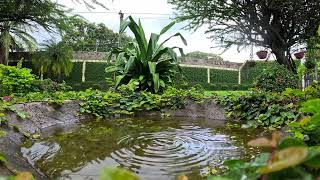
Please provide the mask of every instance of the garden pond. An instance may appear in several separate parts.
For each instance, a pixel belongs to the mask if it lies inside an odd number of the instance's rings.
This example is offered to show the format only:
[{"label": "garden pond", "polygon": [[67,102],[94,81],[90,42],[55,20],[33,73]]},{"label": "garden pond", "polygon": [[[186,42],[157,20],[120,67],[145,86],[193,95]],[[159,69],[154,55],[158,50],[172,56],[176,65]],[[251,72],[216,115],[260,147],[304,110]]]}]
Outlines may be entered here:
[{"label": "garden pond", "polygon": [[53,128],[47,131],[47,136],[44,136],[35,143],[25,143],[21,150],[23,154],[35,167],[48,176],[53,179],[57,178],[62,179],[98,179],[102,169],[106,167],[122,167],[135,173],[142,179],[175,179],[180,175],[186,175],[191,179],[199,179],[212,171],[212,168],[219,166],[224,160],[236,158],[250,159],[260,150],[246,146],[248,141],[260,135],[262,131],[255,129],[241,129],[237,123],[226,124],[222,121],[214,120],[179,118],[131,118],[127,119],[103,120],[92,120],[73,125]]}]

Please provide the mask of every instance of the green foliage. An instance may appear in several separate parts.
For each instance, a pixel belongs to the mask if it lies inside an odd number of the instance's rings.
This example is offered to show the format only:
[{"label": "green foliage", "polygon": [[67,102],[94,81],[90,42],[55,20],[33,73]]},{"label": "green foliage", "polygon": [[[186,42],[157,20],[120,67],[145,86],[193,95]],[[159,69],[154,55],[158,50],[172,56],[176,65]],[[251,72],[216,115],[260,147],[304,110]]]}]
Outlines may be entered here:
[{"label": "green foliage", "polygon": [[[97,83],[106,82],[106,78],[113,78],[114,74],[113,73],[109,73],[104,70],[111,64],[105,63],[87,63],[86,66],[86,81],[97,82]],[[98,72],[100,73],[97,73]]]},{"label": "green foliage", "polygon": [[248,143],[249,145],[254,146],[265,147],[269,148],[270,153],[263,153],[259,154],[256,158],[249,162],[245,162],[241,160],[231,160],[225,161],[224,166],[226,166],[228,170],[220,176],[214,177],[209,177],[210,180],[224,180],[247,179],[264,179],[268,180],[279,179],[315,179],[319,174],[313,169],[318,169],[320,166],[320,150],[319,146],[309,147],[299,140],[294,138],[286,138],[279,142],[279,137],[273,136],[271,141],[265,138],[259,138]]},{"label": "green foliage", "polygon": [[34,75],[31,74],[31,70],[29,69],[16,67],[1,65],[0,63],[0,96],[9,95],[13,93],[24,93],[30,91],[32,87],[32,83],[34,79]]},{"label": "green foliage", "polygon": [[300,107],[300,112],[304,113],[305,117],[301,120],[300,121],[292,122],[290,125],[291,129],[290,131],[295,134],[293,135],[297,138],[305,140],[308,144],[313,145],[319,145],[320,143],[319,137],[320,131],[319,132],[320,124],[320,99],[312,99],[303,103],[301,109]]},{"label": "green foliage", "polygon": [[130,172],[126,170],[118,168],[111,169],[109,168],[105,168],[107,169],[103,169],[100,178],[100,180],[137,180],[141,179],[137,177],[137,176]]},{"label": "green foliage", "polygon": [[5,137],[6,136],[6,132],[2,130],[0,130],[0,138]]},{"label": "green foliage", "polygon": [[6,159],[4,154],[0,152],[0,165],[5,164],[7,160]]},{"label": "green foliage", "polygon": [[[68,84],[73,85],[71,84],[81,83],[82,81],[82,63],[78,62],[73,62],[73,68],[69,76],[70,77],[65,77],[63,78]],[[88,76],[88,75],[92,77],[97,74],[98,71],[94,70],[90,71],[86,69],[86,76]],[[101,80],[102,79],[97,79],[94,81],[100,82]],[[90,64],[89,66],[88,64],[86,68],[90,68]],[[99,71],[99,74],[103,72],[104,70],[103,71]]]},{"label": "green foliage", "polygon": [[293,88],[293,89],[298,87],[298,78],[295,74],[290,71],[285,67],[280,65],[276,65],[278,66],[272,66],[266,69],[257,79],[255,84],[258,89],[265,91],[277,92],[281,92],[285,90],[287,88]]},{"label": "green foliage", "polygon": [[175,78],[175,83],[177,87],[186,88],[184,87],[188,88],[191,86],[198,85],[196,84],[202,85],[205,89],[210,90],[247,90],[252,86],[244,84],[240,85],[238,85],[238,72],[234,71],[220,70],[210,70],[210,76],[211,84],[207,84],[207,69],[201,68],[182,67],[182,76],[180,77]]},{"label": "green foliage", "polygon": [[187,57],[201,59],[208,59],[214,61],[223,61],[223,58],[216,54],[202,52],[198,51],[196,51],[188,53],[184,56]]},{"label": "green foliage", "polygon": [[221,105],[225,107],[227,117],[232,118],[237,118],[245,122],[247,125],[255,127],[259,126],[276,128],[280,128],[285,125],[292,121],[297,120],[299,116],[298,109],[298,103],[301,99],[291,93],[283,94],[272,93],[264,92],[251,92],[240,96],[234,95],[230,95],[219,97],[218,101]]},{"label": "green foliage", "polygon": [[32,92],[49,92],[62,91],[66,91],[71,90],[71,87],[64,82],[63,83],[59,83],[55,82],[50,79],[47,79],[41,80],[36,79],[32,81]]},{"label": "green foliage", "polygon": [[[103,23],[97,24],[88,22],[80,17],[76,16],[71,16],[73,17],[69,17],[69,25],[68,23],[69,28],[62,34],[62,41],[66,43],[69,46],[75,51],[87,51],[110,52],[114,48],[118,47],[119,43],[119,34],[114,32],[107,27]],[[126,44],[131,41],[131,38],[122,33],[121,38],[121,43],[125,45]]]},{"label": "green foliage", "polygon": [[56,78],[58,80],[62,80],[60,79],[64,76],[69,76],[71,72],[73,67],[73,63],[71,61],[73,57],[73,51],[71,47],[62,42],[57,43],[53,41],[48,41],[48,43],[43,45],[45,46],[44,51],[37,52],[34,56],[32,61],[35,68],[37,69],[38,73],[41,77],[46,73],[46,75]]},{"label": "green foliage", "polygon": [[306,91],[304,91],[307,98],[310,99],[316,98],[320,98],[320,84],[319,82],[315,82],[313,83],[304,90]]},{"label": "green foliage", "polygon": [[83,83],[68,83],[72,88],[73,90],[78,91],[86,91],[84,90],[88,89],[92,88],[90,89],[105,91],[109,89],[110,88],[114,88],[114,85],[106,83],[105,81],[98,82],[94,81],[87,81]]},{"label": "green foliage", "polygon": [[15,49],[26,47],[27,50],[32,51],[35,49],[36,45],[36,41],[28,32],[28,26],[20,22],[6,22],[0,25],[4,28],[1,30],[0,37],[0,49],[1,53],[0,62],[7,65],[8,64],[9,56],[9,52],[12,47],[17,48]]},{"label": "green foliage", "polygon": [[234,84],[238,84],[238,72],[236,71],[218,70],[210,70],[210,81],[214,84],[221,83],[221,84],[223,83],[228,84],[226,83]]},{"label": "green foliage", "polygon": [[174,88],[168,88],[162,95],[156,94],[152,94],[151,92],[143,91],[136,92],[135,90],[139,83],[135,82],[132,82],[128,85],[124,86],[120,86],[118,92],[110,91],[105,92],[94,90],[87,90],[81,95],[82,103],[80,103],[82,113],[89,114],[93,115],[97,117],[113,117],[117,115],[133,115],[138,112],[154,110],[161,110],[162,108],[166,108],[179,109],[184,107],[188,100],[192,100],[197,102],[201,102],[205,99],[204,94],[193,88],[189,90],[181,90]]},{"label": "green foliage", "polygon": [[[204,25],[208,25],[207,33],[211,34],[210,39],[219,40],[222,47],[229,48],[234,45],[240,49],[251,44],[266,47],[271,49],[276,57],[278,63],[283,65],[292,71],[296,70],[292,59],[290,55],[293,47],[299,44],[304,43],[314,36],[319,25],[320,17],[317,13],[320,9],[320,4],[315,3],[315,1],[307,1],[302,5],[301,1],[292,0],[282,1],[230,1],[226,2],[217,0],[203,0],[199,1],[189,0],[169,0],[168,2],[172,4],[177,12],[176,18],[181,21],[187,21],[190,28],[196,29]],[[271,30],[281,27],[281,33]]]},{"label": "green foliage", "polygon": [[[164,90],[168,84],[172,83],[172,79],[179,70],[178,60],[173,48],[165,47],[164,44],[172,38],[177,36],[181,38],[185,45],[187,43],[180,33],[177,33],[162,42],[159,42],[160,37],[170,29],[176,22],[173,22],[163,28],[159,34],[152,33],[148,42],[145,36],[144,29],[139,21],[138,25],[130,15],[128,20],[123,21],[121,25],[120,32],[123,32],[128,26],[135,36],[135,42],[122,49],[115,50],[113,54],[116,54],[116,62],[114,66],[107,68],[107,72],[112,72],[116,73],[116,87],[119,87],[120,85],[127,84],[132,80],[139,82],[139,90],[145,90],[155,92],[159,92]],[[178,48],[181,52],[182,49]]]}]

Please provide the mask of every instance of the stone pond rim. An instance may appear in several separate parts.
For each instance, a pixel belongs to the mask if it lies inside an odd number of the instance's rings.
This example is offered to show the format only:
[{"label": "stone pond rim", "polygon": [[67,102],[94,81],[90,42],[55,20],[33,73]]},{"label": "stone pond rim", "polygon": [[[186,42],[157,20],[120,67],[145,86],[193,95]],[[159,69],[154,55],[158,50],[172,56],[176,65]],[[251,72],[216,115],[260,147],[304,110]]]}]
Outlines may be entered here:
[{"label": "stone pond rim", "polygon": [[[6,137],[0,139],[0,151],[5,154],[7,161],[6,166],[0,166],[0,175],[11,175],[16,172],[29,171],[34,175],[36,179],[49,179],[44,174],[39,171],[23,157],[20,150],[21,146],[25,139],[25,135],[42,134],[46,129],[57,126],[69,125],[77,123],[89,118],[83,115],[79,115],[80,108],[79,101],[66,101],[63,105],[57,107],[46,102],[36,102],[13,105],[19,110],[25,112],[29,115],[29,119],[25,120],[21,120],[13,113],[8,113],[9,123],[10,127],[18,127],[19,132],[13,129],[15,128],[3,127],[7,133]],[[178,110],[166,109],[162,110],[167,114],[170,114],[171,117],[181,117],[198,118],[211,119],[225,121],[224,111],[213,100],[203,103],[196,103],[192,101],[187,102],[184,109],[176,109]],[[161,116],[161,111],[149,111],[147,112],[142,112],[136,113],[136,116],[150,116],[157,117]]]}]

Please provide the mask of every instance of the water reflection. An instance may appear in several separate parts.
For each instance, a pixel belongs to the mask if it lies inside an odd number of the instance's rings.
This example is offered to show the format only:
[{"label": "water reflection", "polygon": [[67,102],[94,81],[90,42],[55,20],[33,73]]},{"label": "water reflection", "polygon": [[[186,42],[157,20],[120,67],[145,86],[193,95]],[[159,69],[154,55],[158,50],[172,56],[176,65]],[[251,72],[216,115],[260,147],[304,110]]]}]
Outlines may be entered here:
[{"label": "water reflection", "polygon": [[143,179],[175,179],[176,175],[183,174],[188,175],[193,179],[199,179],[201,174],[207,173],[210,165],[219,165],[226,159],[243,157],[244,159],[254,152],[245,146],[246,142],[257,135],[258,131],[252,130],[246,130],[235,127],[226,126],[217,121],[211,121],[198,119],[194,120],[189,120],[184,118],[174,119],[157,120],[135,119],[123,119],[86,122],[68,130],[56,133],[55,135],[44,139],[34,144],[30,147],[26,147],[22,148],[23,154],[43,172],[53,178],[59,177],[63,179],[98,179],[101,169],[105,167],[115,167],[120,166],[130,170],[136,173]]}]

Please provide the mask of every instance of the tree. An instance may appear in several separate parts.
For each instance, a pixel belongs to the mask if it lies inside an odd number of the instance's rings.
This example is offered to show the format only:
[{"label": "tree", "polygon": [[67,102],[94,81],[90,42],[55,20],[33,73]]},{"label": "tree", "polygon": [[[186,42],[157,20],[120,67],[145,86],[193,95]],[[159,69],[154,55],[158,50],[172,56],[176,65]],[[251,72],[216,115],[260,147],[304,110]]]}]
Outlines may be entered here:
[{"label": "tree", "polygon": [[208,59],[214,61],[223,61],[223,58],[216,54],[202,52],[198,51],[195,51],[193,52],[188,53],[184,56],[187,57],[195,58],[204,59]]},{"label": "tree", "polygon": [[0,37],[1,35],[0,44],[0,64],[7,64],[8,58],[9,50],[15,47],[17,48],[26,47],[30,50],[35,46],[36,42],[33,37],[29,34],[33,28],[37,28],[41,27],[50,32],[54,31],[56,29],[64,29],[67,23],[65,22],[66,16],[65,11],[62,6],[52,1],[48,0],[31,0],[27,1],[21,0],[7,0],[5,1],[1,1],[0,10]]},{"label": "tree", "polygon": [[63,42],[55,43],[57,42],[52,41],[48,41],[45,45],[44,43],[45,48],[41,51],[35,53],[33,60],[33,64],[38,71],[41,77],[41,79],[43,79],[43,75],[45,72],[48,76],[52,76],[58,80],[60,80],[64,76],[69,76],[73,68],[73,64],[71,60],[72,60],[73,54],[72,48],[67,45]]},{"label": "tree", "polygon": [[[74,51],[89,51],[108,52],[117,47],[118,47],[119,38],[119,34],[114,32],[106,27],[104,24],[100,23],[101,24],[90,23],[81,18],[77,16],[69,17],[69,26],[62,34],[62,40],[68,45],[72,47]],[[124,45],[131,41],[131,38],[125,35],[121,35],[122,45]]]},{"label": "tree", "polygon": [[97,5],[106,9],[108,9],[101,1],[97,0],[71,0],[78,3],[84,3],[87,8],[90,9],[95,9],[95,5]]},{"label": "tree", "polygon": [[25,49],[32,50],[36,48],[36,41],[28,32],[28,27],[25,26],[18,23],[12,22],[4,22],[2,27],[0,30],[0,64],[8,64],[9,52],[10,50]]},{"label": "tree", "polygon": [[229,0],[169,0],[175,7],[178,13],[178,20],[190,20],[190,28],[196,28],[206,24],[210,25],[206,33],[214,33],[212,37],[216,40],[220,40],[222,46],[227,47],[234,45],[242,46],[252,43],[259,46],[270,48],[275,55],[278,63],[284,65],[290,70],[295,71],[295,66],[291,56],[292,48],[296,45],[302,44],[315,35],[320,23],[320,4],[318,0]]},{"label": "tree", "polygon": [[61,25],[64,25],[64,17],[66,16],[65,11],[63,6],[56,3],[50,0],[27,0],[29,1],[21,0],[7,0],[1,1],[0,12],[0,26],[2,26],[4,22],[13,22],[31,26],[32,27],[42,27],[48,31],[52,30],[57,27],[61,27]]}]

